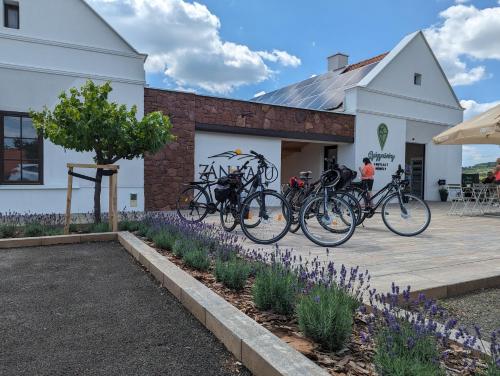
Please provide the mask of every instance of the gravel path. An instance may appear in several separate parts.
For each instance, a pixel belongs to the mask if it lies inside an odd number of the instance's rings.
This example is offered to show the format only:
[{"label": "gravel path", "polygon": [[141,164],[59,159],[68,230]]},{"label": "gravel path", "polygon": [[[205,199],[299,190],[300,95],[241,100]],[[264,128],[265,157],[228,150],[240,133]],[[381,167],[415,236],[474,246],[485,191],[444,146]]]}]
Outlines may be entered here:
[{"label": "gravel path", "polygon": [[484,290],[458,297],[450,298],[440,301],[446,307],[452,315],[458,319],[461,324],[472,330],[474,324],[479,325],[486,340],[489,340],[490,333],[494,330],[500,328],[500,288]]},{"label": "gravel path", "polygon": [[104,375],[249,375],[248,371],[237,365],[236,361],[217,339],[209,332],[166,290],[158,286],[117,243],[111,242],[4,250],[0,251],[0,375],[65,375],[69,374]]}]

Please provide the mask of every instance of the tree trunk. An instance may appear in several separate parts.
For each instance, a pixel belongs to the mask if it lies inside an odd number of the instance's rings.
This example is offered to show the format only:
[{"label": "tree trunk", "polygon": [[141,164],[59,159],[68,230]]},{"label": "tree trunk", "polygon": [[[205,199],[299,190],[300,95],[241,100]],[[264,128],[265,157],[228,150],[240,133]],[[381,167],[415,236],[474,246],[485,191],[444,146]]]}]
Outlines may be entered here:
[{"label": "tree trunk", "polygon": [[100,223],[101,221],[101,186],[103,173],[103,169],[97,169],[96,174],[96,178],[94,196],[94,217],[95,223]]}]

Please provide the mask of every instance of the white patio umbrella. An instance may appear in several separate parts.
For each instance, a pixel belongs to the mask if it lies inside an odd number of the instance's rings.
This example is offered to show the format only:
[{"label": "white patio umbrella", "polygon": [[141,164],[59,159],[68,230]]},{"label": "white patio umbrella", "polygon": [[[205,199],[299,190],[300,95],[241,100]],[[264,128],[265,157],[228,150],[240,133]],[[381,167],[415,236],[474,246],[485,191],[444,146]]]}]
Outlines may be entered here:
[{"label": "white patio umbrella", "polygon": [[436,144],[449,145],[478,144],[496,144],[500,145],[500,105],[498,105],[477,116],[459,124],[449,129],[434,137],[432,141]]}]

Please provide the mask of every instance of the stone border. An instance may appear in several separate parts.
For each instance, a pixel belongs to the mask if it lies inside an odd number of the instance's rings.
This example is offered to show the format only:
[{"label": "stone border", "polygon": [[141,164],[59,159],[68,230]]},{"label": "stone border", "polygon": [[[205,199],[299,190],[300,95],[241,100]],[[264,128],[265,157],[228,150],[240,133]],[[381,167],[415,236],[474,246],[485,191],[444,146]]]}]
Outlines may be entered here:
[{"label": "stone border", "polygon": [[117,240],[117,233],[109,232],[104,233],[75,234],[67,235],[62,235],[50,236],[36,237],[14,238],[0,239],[0,249],[12,248],[29,247],[65,244],[69,244],[87,242],[96,242]]},{"label": "stone border", "polygon": [[288,375],[293,376],[326,376],[330,374],[277,337],[189,274],[178,267],[134,235],[128,232],[119,232],[118,240],[126,250],[148,270],[164,286],[210,331],[255,375],[260,376]]},{"label": "stone border", "polygon": [[418,294],[423,293],[426,297],[436,299],[442,299],[460,296],[478,291],[482,289],[496,288],[500,287],[500,275],[499,275],[471,280],[448,285],[444,285],[420,290],[413,291],[411,294],[412,298],[418,297]]}]

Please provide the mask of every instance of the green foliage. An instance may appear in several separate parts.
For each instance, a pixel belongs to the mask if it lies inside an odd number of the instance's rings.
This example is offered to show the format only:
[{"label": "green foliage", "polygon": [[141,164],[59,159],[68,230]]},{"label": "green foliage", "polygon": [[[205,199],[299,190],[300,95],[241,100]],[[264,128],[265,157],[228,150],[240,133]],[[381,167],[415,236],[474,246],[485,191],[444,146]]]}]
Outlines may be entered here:
[{"label": "green foliage", "polygon": [[237,291],[241,291],[245,286],[251,270],[251,266],[244,260],[235,256],[228,260],[229,261],[224,261],[220,259],[216,260],[214,274],[217,281],[222,282],[224,286]]},{"label": "green foliage", "polygon": [[[59,95],[59,102],[52,111],[46,107],[40,112],[31,111],[30,116],[38,133],[53,143],[62,147],[80,152],[94,152],[94,161],[98,164],[112,164],[122,159],[130,160],[139,157],[143,158],[146,153],[154,153],[158,151],[167,143],[175,139],[171,132],[172,126],[168,117],[159,112],[153,112],[145,115],[141,120],[137,120],[137,107],[133,105],[129,111],[126,106],[109,101],[108,97],[112,90],[110,82],[99,85],[89,79],[80,89],[70,88],[69,93],[63,92]],[[98,194],[94,196],[95,221],[100,223],[100,193],[102,170],[97,170],[95,190]]]},{"label": "green foliage", "polygon": [[96,223],[91,225],[90,228],[90,232],[93,233],[97,233],[110,232],[110,228],[109,224],[104,222],[99,222],[101,223]]},{"label": "green foliage", "polygon": [[152,228],[148,228],[146,232],[145,236],[148,240],[153,241],[154,238],[157,232],[153,229]]},{"label": "green foliage", "polygon": [[25,237],[39,237],[44,235],[45,233],[45,227],[43,226],[39,223],[33,222],[35,223],[30,223],[25,226],[23,233]]},{"label": "green foliage", "polygon": [[354,313],[359,305],[358,300],[348,294],[345,290],[334,285],[330,287],[320,286],[316,286],[306,295],[299,299],[296,310],[299,326],[305,335],[317,342],[325,349],[329,351],[337,351],[343,348],[352,331]]},{"label": "green foliage", "polygon": [[17,227],[14,225],[7,224],[3,224],[1,225],[0,226],[0,238],[12,238],[16,236],[17,231]]},{"label": "green foliage", "polygon": [[64,231],[65,230],[61,227],[50,226],[44,228],[44,236],[52,236],[63,235]]},{"label": "green foliage", "polygon": [[176,257],[183,257],[185,253],[195,248],[195,244],[193,244],[193,242],[188,239],[180,237],[180,238],[174,240],[174,242],[172,246],[172,251]]},{"label": "green foliage", "polygon": [[142,222],[140,223],[139,223],[137,232],[139,236],[144,237],[147,235],[149,229],[148,225]]},{"label": "green foliage", "polygon": [[133,232],[138,231],[140,224],[140,222],[136,221],[124,220],[119,222],[119,231],[128,231]]},{"label": "green foliage", "polygon": [[491,162],[480,163],[472,166],[466,167],[462,167],[462,173],[467,174],[473,174],[478,173],[481,180],[482,179],[486,177],[488,172],[493,170],[496,166],[496,162],[493,161]]},{"label": "green foliage", "polygon": [[107,100],[112,90],[110,81],[100,86],[89,79],[80,89],[70,88],[69,94],[64,92],[59,95],[59,102],[51,112],[46,106],[41,112],[30,112],[34,125],[38,132],[55,144],[63,147],[81,152],[95,152],[95,163],[114,163],[120,159],[132,159],[138,157],[143,157],[146,152],[155,152],[159,150],[168,142],[174,140],[171,130],[172,126],[168,117],[159,112],[150,113],[144,116],[142,120],[137,119],[137,107],[133,106],[129,111],[125,106]]},{"label": "green foliage", "polygon": [[164,249],[172,249],[173,246],[175,242],[175,238],[170,232],[163,230],[158,231],[153,237],[153,241],[157,247]]},{"label": "green foliage", "polygon": [[500,376],[500,367],[498,366],[497,365],[493,359],[491,358],[487,364],[487,368],[484,373],[484,376]]},{"label": "green foliage", "polygon": [[183,260],[186,265],[190,267],[201,271],[205,271],[209,269],[210,265],[210,260],[207,252],[200,248],[196,247],[191,249],[184,253]]},{"label": "green foliage", "polygon": [[265,267],[257,272],[254,284],[252,290],[253,300],[257,308],[264,310],[271,310],[279,314],[289,315],[294,311],[297,293],[299,289],[298,279],[295,273],[287,269],[280,264],[274,264],[271,266]]},{"label": "green foliage", "polygon": [[418,376],[422,375],[435,376],[444,376],[445,374],[439,363],[439,353],[436,340],[432,335],[417,335],[409,324],[403,324],[399,332],[384,327],[380,329],[375,338],[376,351],[374,361],[377,371],[381,375],[385,375]]}]

